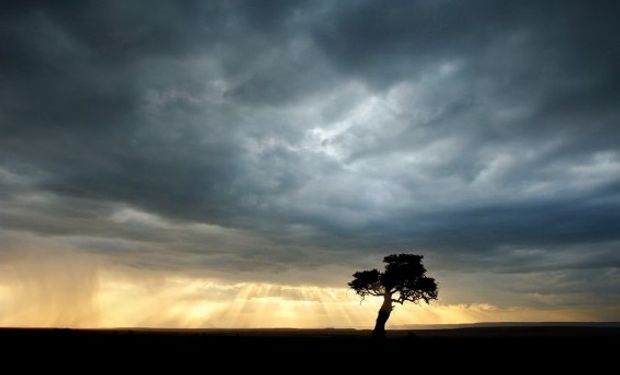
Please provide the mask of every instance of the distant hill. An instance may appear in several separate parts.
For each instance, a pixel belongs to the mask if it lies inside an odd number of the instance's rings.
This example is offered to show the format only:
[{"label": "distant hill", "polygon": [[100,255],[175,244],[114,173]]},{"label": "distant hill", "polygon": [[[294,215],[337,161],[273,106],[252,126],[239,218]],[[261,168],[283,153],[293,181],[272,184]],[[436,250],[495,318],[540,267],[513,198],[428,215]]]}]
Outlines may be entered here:
[{"label": "distant hill", "polygon": [[480,323],[454,324],[418,324],[396,325],[391,325],[388,329],[397,330],[423,330],[430,329],[434,330],[439,329],[479,328],[494,327],[544,327],[548,326],[553,327],[597,327],[620,328],[620,322],[482,322]]}]

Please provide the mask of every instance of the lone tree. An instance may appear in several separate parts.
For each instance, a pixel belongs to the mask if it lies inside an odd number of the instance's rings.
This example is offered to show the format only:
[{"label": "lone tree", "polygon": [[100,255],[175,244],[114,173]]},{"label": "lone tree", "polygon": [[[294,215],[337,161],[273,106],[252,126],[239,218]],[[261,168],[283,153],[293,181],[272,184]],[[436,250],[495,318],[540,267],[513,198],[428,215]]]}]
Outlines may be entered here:
[{"label": "lone tree", "polygon": [[382,273],[376,269],[357,272],[353,275],[354,279],[347,284],[364,300],[366,296],[375,296],[384,298],[382,306],[379,310],[373,334],[374,337],[385,337],[385,325],[396,302],[402,305],[406,300],[417,304],[421,299],[428,304],[432,300],[436,300],[438,295],[437,284],[434,278],[426,277],[426,270],[422,263],[423,255],[405,254],[392,254],[384,258],[385,269]]}]

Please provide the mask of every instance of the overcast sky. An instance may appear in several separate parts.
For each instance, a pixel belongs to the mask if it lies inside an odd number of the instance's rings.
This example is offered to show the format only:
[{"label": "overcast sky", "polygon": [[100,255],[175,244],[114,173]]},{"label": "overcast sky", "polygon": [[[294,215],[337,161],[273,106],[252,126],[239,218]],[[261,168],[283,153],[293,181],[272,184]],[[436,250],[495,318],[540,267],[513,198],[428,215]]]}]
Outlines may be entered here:
[{"label": "overcast sky", "polygon": [[144,3],[121,1],[3,1],[0,18],[0,261],[8,267],[28,249],[42,253],[61,248],[134,271],[213,278],[227,282],[267,282],[276,285],[311,285],[342,288],[356,269],[377,266],[385,254],[408,251],[424,254],[430,275],[439,278],[441,304],[481,304],[537,310],[545,306],[566,311],[588,311],[587,319],[620,321],[620,7],[616,1],[427,1],[149,1]]}]

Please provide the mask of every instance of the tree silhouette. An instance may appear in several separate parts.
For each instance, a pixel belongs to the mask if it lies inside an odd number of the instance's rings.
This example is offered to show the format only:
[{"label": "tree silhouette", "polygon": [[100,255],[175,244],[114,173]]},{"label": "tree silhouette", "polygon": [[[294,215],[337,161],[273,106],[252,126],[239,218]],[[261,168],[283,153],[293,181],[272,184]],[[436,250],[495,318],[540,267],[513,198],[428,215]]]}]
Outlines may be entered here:
[{"label": "tree silhouette", "polygon": [[406,300],[417,304],[421,299],[428,304],[432,300],[436,300],[438,295],[437,284],[434,279],[426,276],[426,270],[422,263],[423,255],[405,254],[392,254],[384,258],[385,270],[380,272],[376,269],[357,272],[353,275],[354,279],[347,284],[364,300],[366,296],[375,296],[384,298],[383,304],[379,310],[373,334],[376,337],[385,337],[385,324],[389,318],[395,302],[402,305]]}]

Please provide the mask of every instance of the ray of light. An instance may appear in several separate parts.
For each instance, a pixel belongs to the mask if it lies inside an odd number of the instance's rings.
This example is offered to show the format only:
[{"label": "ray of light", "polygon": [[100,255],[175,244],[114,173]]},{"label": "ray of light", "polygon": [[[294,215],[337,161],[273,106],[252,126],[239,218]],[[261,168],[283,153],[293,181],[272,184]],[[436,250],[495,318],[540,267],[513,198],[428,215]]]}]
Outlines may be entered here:
[{"label": "ray of light", "polygon": [[[104,269],[87,275],[82,272],[64,272],[57,266],[42,265],[35,273],[27,272],[28,283],[20,282],[21,272],[6,272],[0,282],[0,325],[76,327],[117,327],[121,326],[251,328],[287,327],[310,328],[335,327],[372,328],[380,300],[367,298],[362,304],[354,293],[344,288],[281,285],[249,282],[229,283],[214,279],[137,274],[132,276],[118,271]],[[525,321],[544,320],[568,321],[587,320],[588,316],[577,311],[535,310],[517,307],[501,308],[486,304],[460,305],[447,305],[438,303],[431,306],[419,305],[398,306],[389,322],[391,327],[416,323],[427,324],[517,320]],[[62,295],[54,296],[53,291],[62,291]],[[85,284],[89,289],[79,288]]]}]

